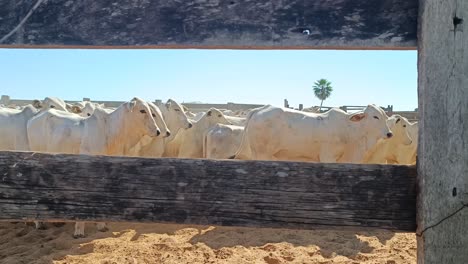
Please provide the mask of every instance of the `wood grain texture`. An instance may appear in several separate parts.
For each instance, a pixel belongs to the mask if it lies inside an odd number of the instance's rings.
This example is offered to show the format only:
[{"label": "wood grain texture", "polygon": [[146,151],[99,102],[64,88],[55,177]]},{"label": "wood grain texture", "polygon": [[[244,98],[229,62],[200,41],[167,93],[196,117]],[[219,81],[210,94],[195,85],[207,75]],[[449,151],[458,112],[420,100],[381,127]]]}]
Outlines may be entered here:
[{"label": "wood grain texture", "polygon": [[374,227],[400,231],[415,231],[416,193],[415,195],[416,171],[414,167],[400,166],[325,164],[282,162],[220,160],[156,159],[75,155],[60,155],[20,152],[0,152],[0,221],[36,220],[57,220],[162,222],[175,223],[311,229],[322,227]]},{"label": "wood grain texture", "polygon": [[418,263],[468,263],[468,131],[468,26],[468,2],[464,0],[421,0],[420,5],[421,9],[419,31],[419,56],[418,60],[419,82],[419,92],[420,130],[418,153],[419,191],[418,200]]},{"label": "wood grain texture", "polygon": [[[113,0],[47,0],[42,3],[16,33],[1,43],[0,47],[42,47],[64,48],[68,47],[81,48],[199,48],[276,49],[311,49],[315,48],[358,49],[416,49],[416,41],[418,0],[374,0],[370,1],[340,0],[217,0],[186,1],[174,0],[135,1]],[[14,29],[34,5],[37,1],[0,0],[0,39]]]}]

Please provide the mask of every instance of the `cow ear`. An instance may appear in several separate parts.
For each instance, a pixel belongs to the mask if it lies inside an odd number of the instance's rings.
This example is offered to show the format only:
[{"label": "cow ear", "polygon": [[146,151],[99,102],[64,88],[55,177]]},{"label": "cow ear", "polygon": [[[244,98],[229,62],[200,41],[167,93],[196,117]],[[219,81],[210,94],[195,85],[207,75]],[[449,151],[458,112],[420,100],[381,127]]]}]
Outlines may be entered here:
[{"label": "cow ear", "polygon": [[34,99],[32,105],[36,108],[38,108],[36,109],[42,108],[42,103],[41,101],[36,99],[35,101]]},{"label": "cow ear", "polygon": [[209,110],[207,113],[208,116],[211,116],[212,114],[211,110],[210,112]]},{"label": "cow ear", "polygon": [[133,110],[136,105],[136,101],[135,100],[133,100],[129,102],[128,101],[127,108],[130,112],[133,112]]},{"label": "cow ear", "polygon": [[365,114],[363,113],[359,113],[352,115],[350,118],[351,121],[356,122],[361,121],[364,117],[365,119]]}]

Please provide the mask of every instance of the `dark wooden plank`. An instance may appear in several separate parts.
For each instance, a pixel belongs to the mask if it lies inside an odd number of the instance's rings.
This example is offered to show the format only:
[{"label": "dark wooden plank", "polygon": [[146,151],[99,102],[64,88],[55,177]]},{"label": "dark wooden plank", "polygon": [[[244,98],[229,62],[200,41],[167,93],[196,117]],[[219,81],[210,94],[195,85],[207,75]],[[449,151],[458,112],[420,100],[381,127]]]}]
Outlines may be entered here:
[{"label": "dark wooden plank", "polygon": [[[0,47],[83,48],[205,48],[274,49],[416,49],[417,16],[418,0],[413,0],[288,0],[210,0],[198,1],[164,0],[144,1],[102,0],[98,1],[90,0],[73,1],[67,0],[40,0],[40,4],[17,31],[1,43]],[[0,40],[13,31],[38,2],[30,1],[0,0]]]},{"label": "dark wooden plank", "polygon": [[414,167],[396,166],[336,164],[222,160],[153,159],[75,155],[60,155],[20,152],[0,152],[0,221],[35,220],[60,220],[162,222],[192,224],[202,224],[311,229],[321,227],[373,227],[404,231],[415,231],[415,197],[416,171]]},{"label": "dark wooden plank", "polygon": [[418,198],[418,263],[468,263],[468,101],[468,26],[468,2],[464,0],[422,0],[421,5],[419,40],[419,58],[418,62],[419,80],[419,94],[420,132],[418,154],[419,187],[420,191]]}]

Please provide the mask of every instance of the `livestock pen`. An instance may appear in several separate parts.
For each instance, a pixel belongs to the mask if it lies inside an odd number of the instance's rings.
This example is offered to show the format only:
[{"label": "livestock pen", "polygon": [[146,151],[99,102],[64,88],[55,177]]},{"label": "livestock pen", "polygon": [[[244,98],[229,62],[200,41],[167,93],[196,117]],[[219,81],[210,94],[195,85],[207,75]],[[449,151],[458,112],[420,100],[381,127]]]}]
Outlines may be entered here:
[{"label": "livestock pen", "polygon": [[[272,227],[286,226],[290,228],[342,227],[351,228],[376,227],[416,232],[418,240],[418,263],[468,263],[468,240],[466,234],[468,227],[468,147],[468,118],[468,40],[465,36],[468,5],[465,0],[386,0],[364,1],[347,0],[315,1],[156,1],[64,1],[10,1],[0,1],[0,48],[189,48],[212,49],[333,49],[418,50],[418,88],[420,129],[417,167],[276,162],[155,159],[7,152],[0,153],[0,221],[58,220],[159,222]],[[142,192],[128,192],[137,189]]]}]

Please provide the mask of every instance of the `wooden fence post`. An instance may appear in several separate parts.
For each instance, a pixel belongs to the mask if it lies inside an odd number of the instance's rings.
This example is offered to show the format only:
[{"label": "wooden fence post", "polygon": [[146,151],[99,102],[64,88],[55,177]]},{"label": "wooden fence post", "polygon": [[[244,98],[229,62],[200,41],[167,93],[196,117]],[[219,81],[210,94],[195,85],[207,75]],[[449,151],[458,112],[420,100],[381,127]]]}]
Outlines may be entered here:
[{"label": "wooden fence post", "polygon": [[419,188],[418,201],[417,231],[418,245],[418,263],[468,263],[468,74],[468,20],[468,2],[464,0],[420,0],[418,44],[418,84],[420,123],[420,136],[418,152],[418,184]]}]

